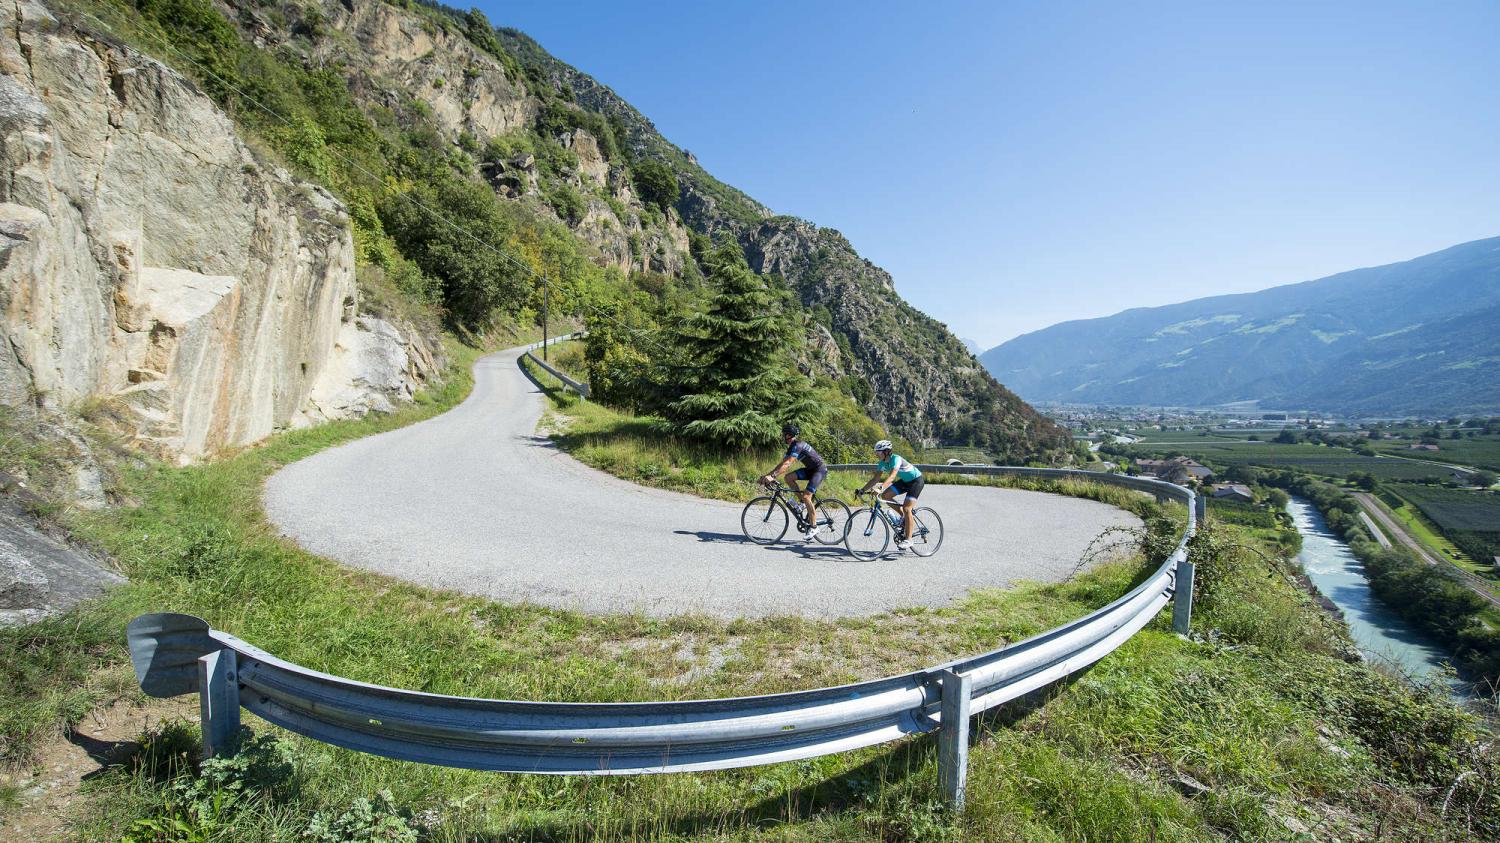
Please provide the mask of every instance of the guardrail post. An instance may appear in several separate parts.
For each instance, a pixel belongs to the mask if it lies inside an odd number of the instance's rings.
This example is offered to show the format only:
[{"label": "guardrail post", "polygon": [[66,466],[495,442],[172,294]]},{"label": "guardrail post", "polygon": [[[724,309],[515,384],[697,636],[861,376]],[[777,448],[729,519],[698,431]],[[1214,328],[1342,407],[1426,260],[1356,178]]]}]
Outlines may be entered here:
[{"label": "guardrail post", "polygon": [[198,658],[200,704],[203,744],[203,757],[207,759],[227,751],[240,727],[240,712],[236,652],[228,649],[220,649]]},{"label": "guardrail post", "polygon": [[1189,634],[1193,599],[1193,584],[1195,569],[1194,563],[1182,559],[1177,565],[1173,603],[1173,627],[1175,632],[1185,636]]},{"label": "guardrail post", "polygon": [[1194,506],[1196,519],[1201,523],[1206,518],[1206,510],[1207,496],[1201,492],[1195,493]]},{"label": "guardrail post", "polygon": [[961,812],[965,802],[970,711],[972,684],[972,678],[946,669],[939,672],[941,692],[941,725],[939,737],[939,765],[940,785],[948,808]]}]

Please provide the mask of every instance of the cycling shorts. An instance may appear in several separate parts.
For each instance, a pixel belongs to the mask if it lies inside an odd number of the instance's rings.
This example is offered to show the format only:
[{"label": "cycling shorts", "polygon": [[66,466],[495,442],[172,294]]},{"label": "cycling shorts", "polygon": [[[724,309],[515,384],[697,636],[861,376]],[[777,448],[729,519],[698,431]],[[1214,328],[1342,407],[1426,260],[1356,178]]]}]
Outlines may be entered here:
[{"label": "cycling shorts", "polygon": [[919,497],[925,485],[925,477],[921,476],[909,481],[898,480],[892,484],[891,488],[898,493],[906,495],[908,499],[915,500]]},{"label": "cycling shorts", "polygon": [[805,483],[805,491],[809,493],[816,493],[818,489],[826,478],[827,474],[827,467],[820,468],[815,472],[809,472],[809,468],[803,467],[796,470],[792,476],[796,479]]}]

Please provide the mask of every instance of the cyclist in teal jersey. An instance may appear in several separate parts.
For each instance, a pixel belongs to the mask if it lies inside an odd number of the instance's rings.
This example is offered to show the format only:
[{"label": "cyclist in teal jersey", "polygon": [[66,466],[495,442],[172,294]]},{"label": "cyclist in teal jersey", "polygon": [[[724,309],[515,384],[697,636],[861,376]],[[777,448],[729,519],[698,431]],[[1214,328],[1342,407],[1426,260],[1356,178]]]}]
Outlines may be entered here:
[{"label": "cyclist in teal jersey", "polygon": [[904,501],[899,505],[904,517],[904,530],[897,540],[897,548],[903,550],[910,546],[909,538],[914,530],[913,510],[926,482],[920,470],[903,458],[894,453],[892,444],[888,439],[877,442],[874,448],[880,459],[875,473],[860,491],[864,492],[876,487],[883,499],[894,503],[896,494],[905,494]]}]

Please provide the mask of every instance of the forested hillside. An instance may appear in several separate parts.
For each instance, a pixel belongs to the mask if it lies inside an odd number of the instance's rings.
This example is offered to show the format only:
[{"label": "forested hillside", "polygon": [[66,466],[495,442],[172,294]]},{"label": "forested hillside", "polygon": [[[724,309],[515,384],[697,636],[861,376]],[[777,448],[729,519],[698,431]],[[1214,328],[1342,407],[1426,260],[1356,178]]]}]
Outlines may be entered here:
[{"label": "forested hillside", "polygon": [[650,121],[600,83],[557,61],[519,31],[495,29],[480,12],[375,0],[299,4],[250,0],[73,0],[64,9],[72,25],[129,42],[193,78],[267,150],[300,176],[326,186],[350,208],[363,300],[376,309],[429,309],[458,331],[481,331],[493,318],[534,319],[541,310],[590,328],[604,328],[621,349],[594,355],[599,380],[612,381],[621,402],[652,412],[667,402],[684,360],[678,338],[684,317],[703,308],[712,292],[704,282],[708,256],[727,240],[771,288],[786,336],[785,358],[823,398],[814,425],[832,426],[853,407],[917,444],[959,443],[983,446],[996,460],[1056,459],[1067,443],[1061,432],[993,380],[947,329],[902,301],[888,274],[858,256],[840,233],[772,212],[713,177],[656,132]]}]

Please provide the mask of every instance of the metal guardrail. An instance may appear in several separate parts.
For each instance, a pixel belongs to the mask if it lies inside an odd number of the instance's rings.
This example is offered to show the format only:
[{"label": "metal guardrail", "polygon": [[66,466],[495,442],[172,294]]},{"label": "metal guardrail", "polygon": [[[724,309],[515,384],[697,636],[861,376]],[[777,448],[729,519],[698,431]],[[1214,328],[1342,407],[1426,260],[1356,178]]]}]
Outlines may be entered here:
[{"label": "metal guardrail", "polygon": [[939,756],[943,788],[951,804],[962,805],[966,769],[969,717],[1050,684],[1098,661],[1151,621],[1175,594],[1174,626],[1186,632],[1191,604],[1192,564],[1186,561],[1187,543],[1198,525],[1194,492],[1162,481],[1073,470],[958,466],[922,466],[923,472],[1004,475],[1053,480],[1075,478],[1117,485],[1188,504],[1188,525],[1170,557],[1142,583],[1114,602],[1074,622],[989,652],[893,677],[829,688],[772,695],[693,701],[606,703],[524,702],[445,696],[372,685],[311,670],[278,658],[191,615],[163,613],[138,616],[126,629],[130,652],[142,691],[158,698],[199,692],[206,755],[222,751],[238,732],[240,707],[280,727],[327,743],[385,757],[452,767],[523,773],[615,775],[723,769],[773,763],[837,753],[941,729]]},{"label": "metal guardrail", "polygon": [[[527,347],[524,356],[536,365],[555,377],[567,387],[572,389],[586,400],[590,397],[590,387],[588,383],[576,380],[537,357],[531,352],[535,349],[543,347],[543,343],[536,343]],[[582,336],[582,331],[553,338],[545,344],[549,345]]]}]

